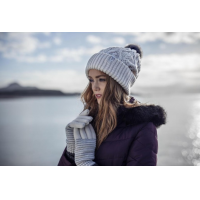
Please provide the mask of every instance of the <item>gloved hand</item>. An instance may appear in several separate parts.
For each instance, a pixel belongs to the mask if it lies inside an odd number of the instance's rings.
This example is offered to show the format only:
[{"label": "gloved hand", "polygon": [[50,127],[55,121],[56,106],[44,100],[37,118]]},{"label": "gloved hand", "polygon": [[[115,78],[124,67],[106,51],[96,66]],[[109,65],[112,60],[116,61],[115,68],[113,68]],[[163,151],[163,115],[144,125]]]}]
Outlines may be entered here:
[{"label": "gloved hand", "polygon": [[90,125],[86,125],[84,128],[78,129],[80,128],[74,128],[75,147],[75,162],[77,166],[88,166],[95,165],[97,164],[93,161],[95,157],[96,139],[96,134],[91,124],[88,124]]},{"label": "gloved hand", "polygon": [[79,116],[74,120],[67,125],[65,129],[66,133],[66,137],[67,137],[66,141],[67,145],[67,152],[69,152],[69,156],[73,157],[75,147],[75,143],[73,131],[74,127],[77,128],[81,128],[85,127],[85,125],[90,123],[91,122],[93,118],[90,116],[86,116],[89,114],[89,110],[87,108],[86,110],[79,114]]}]

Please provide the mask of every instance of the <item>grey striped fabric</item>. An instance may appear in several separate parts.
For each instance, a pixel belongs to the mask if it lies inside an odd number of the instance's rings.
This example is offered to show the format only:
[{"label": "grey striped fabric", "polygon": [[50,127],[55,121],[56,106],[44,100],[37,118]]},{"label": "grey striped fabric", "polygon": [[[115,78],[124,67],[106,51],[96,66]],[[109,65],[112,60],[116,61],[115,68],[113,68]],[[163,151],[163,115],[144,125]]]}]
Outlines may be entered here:
[{"label": "grey striped fabric", "polygon": [[78,139],[76,140],[75,141],[75,162],[77,166],[91,166],[97,164],[93,161],[95,157],[96,139]]},{"label": "grey striped fabric", "polygon": [[74,148],[75,143],[73,131],[73,128],[70,127],[69,124],[68,124],[65,129],[66,134],[66,138],[67,150],[68,152],[73,153],[75,152],[75,146]]},{"label": "grey striped fabric", "polygon": [[132,87],[139,74],[141,66],[140,55],[133,49],[118,47],[109,47],[109,48],[101,50],[100,52],[93,55],[89,60],[86,67],[85,72],[89,80],[88,74],[90,69],[96,69],[101,71],[109,75],[123,87],[125,91],[129,96],[130,92],[130,87]]}]

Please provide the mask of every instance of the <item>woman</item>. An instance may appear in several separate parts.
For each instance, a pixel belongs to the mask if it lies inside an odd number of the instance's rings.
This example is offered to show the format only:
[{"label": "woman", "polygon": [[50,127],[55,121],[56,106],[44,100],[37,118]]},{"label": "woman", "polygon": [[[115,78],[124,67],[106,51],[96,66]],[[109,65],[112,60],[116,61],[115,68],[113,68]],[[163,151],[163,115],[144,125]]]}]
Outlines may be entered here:
[{"label": "woman", "polygon": [[84,110],[77,118],[66,126],[67,145],[62,155],[58,164],[60,166],[64,165],[69,166],[116,166],[157,165],[157,155],[158,149],[157,132],[157,128],[166,123],[166,112],[161,106],[142,104],[130,96],[130,88],[134,83],[137,78],[140,71],[142,54],[140,47],[131,44],[125,47],[112,47],[102,50],[98,53],[94,54],[89,60],[86,67],[86,75],[90,82],[83,93],[81,94],[81,98],[84,104]]}]

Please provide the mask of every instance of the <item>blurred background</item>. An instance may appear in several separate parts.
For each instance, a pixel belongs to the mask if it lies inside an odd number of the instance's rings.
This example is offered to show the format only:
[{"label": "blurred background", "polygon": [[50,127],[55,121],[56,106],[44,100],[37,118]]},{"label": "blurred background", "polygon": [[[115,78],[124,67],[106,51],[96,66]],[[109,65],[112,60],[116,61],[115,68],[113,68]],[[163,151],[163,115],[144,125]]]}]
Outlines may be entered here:
[{"label": "blurred background", "polygon": [[124,46],[131,43],[139,45],[143,49],[142,67],[138,78],[131,90],[131,95],[141,102],[157,104],[164,107],[168,114],[167,123],[158,129],[158,161],[157,165],[168,166],[200,165],[200,33],[158,32],[80,32],[70,32],[18,33],[11,32],[7,33],[0,33],[0,165],[37,165],[42,166],[57,165],[61,155],[66,145],[65,126],[76,117],[83,109],[83,105],[80,99],[80,94],[85,88],[88,82],[85,73],[85,67],[89,58],[95,53],[110,46]]}]

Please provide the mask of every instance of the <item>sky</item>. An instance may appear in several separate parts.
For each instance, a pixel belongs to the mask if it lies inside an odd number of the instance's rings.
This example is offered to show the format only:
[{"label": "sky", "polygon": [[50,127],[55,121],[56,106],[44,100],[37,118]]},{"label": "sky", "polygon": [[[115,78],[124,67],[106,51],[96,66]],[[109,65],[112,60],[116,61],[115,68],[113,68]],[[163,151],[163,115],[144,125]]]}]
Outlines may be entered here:
[{"label": "sky", "polygon": [[198,90],[200,87],[200,33],[184,32],[176,32],[174,33],[168,32],[96,32],[22,32],[18,33],[12,32],[0,32],[0,87],[4,87],[13,82],[17,82],[23,86],[35,86],[42,89],[56,89],[65,92],[82,92],[88,84],[88,80],[85,74],[85,69],[87,62],[92,55],[107,47],[116,46],[123,47],[128,44],[138,44],[142,49],[143,53],[143,57],[141,61],[141,70],[138,78],[131,89],[131,92],[137,92],[153,90],[162,92],[164,88],[170,91],[174,89],[181,90]]}]

